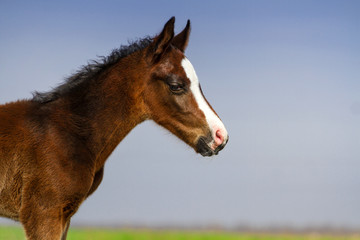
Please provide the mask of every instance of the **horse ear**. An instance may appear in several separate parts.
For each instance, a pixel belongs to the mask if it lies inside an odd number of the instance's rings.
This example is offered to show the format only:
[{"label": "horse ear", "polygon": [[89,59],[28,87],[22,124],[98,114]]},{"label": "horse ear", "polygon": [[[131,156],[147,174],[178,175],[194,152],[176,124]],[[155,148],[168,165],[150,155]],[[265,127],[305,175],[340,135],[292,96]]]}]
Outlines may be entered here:
[{"label": "horse ear", "polygon": [[161,33],[157,36],[154,39],[149,50],[151,51],[149,54],[150,57],[152,62],[153,63],[158,61],[166,50],[167,48],[170,44],[174,36],[174,29],[175,17],[172,17],[164,26],[164,27]]},{"label": "horse ear", "polygon": [[188,20],[187,23],[186,27],[183,30],[183,31],[178,34],[174,37],[172,41],[172,45],[174,46],[183,52],[184,52],[188,44],[191,29],[190,24],[190,20]]}]

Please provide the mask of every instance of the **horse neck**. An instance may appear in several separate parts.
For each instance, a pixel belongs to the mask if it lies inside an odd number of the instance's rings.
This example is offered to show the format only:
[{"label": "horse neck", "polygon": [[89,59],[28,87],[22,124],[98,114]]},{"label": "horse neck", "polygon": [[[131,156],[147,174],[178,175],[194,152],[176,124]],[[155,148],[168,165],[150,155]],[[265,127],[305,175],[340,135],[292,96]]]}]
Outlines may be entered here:
[{"label": "horse neck", "polygon": [[121,60],[116,64],[99,75],[92,86],[88,91],[86,104],[92,107],[87,117],[91,131],[88,146],[94,153],[96,169],[100,169],[104,165],[105,161],[123,138],[138,124],[147,118],[142,96],[143,87],[142,81],[145,77],[143,73],[147,71],[140,71],[146,66],[140,55],[135,53]]}]

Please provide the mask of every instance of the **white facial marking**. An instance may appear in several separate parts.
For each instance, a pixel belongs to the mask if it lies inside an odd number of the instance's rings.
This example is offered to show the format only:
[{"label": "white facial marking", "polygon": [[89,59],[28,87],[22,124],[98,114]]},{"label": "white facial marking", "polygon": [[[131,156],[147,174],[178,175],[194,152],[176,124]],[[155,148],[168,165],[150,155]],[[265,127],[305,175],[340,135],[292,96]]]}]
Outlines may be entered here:
[{"label": "white facial marking", "polygon": [[[225,141],[227,140],[228,136],[227,132],[223,123],[210,107],[207,102],[204,98],[202,93],[201,92],[199,83],[198,78],[194,69],[190,61],[185,57],[182,61],[181,64],[184,69],[185,72],[191,83],[190,85],[190,89],[200,109],[204,114],[207,122],[211,131],[213,139],[217,138],[216,137],[216,130],[220,130],[222,133]],[[214,143],[214,139],[211,144],[212,146]]]}]

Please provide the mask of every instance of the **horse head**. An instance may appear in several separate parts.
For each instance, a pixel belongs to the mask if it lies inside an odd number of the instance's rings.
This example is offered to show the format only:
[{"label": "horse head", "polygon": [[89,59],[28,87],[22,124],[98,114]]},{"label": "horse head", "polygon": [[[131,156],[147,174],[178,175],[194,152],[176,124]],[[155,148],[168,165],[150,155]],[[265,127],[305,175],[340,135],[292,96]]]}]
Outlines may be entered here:
[{"label": "horse head", "polygon": [[190,21],[188,20],[186,27],[178,34],[174,36],[174,25],[175,19],[173,16],[165,25],[161,33],[155,37],[146,50],[146,61],[151,72],[145,82],[143,97],[148,112],[149,118],[164,127],[177,136],[189,145],[197,152],[204,156],[211,156],[218,153],[225,146],[229,139],[227,131],[219,117],[206,99],[203,93],[196,73],[192,64],[186,57],[184,53],[189,41],[190,29]]}]

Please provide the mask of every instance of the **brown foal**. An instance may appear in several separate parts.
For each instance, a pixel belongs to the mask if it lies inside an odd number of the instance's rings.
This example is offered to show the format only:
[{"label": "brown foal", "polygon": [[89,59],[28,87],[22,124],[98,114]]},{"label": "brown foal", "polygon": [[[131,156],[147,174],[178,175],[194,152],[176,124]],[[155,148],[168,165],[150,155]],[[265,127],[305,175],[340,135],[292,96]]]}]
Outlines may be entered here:
[{"label": "brown foal", "polygon": [[153,38],[145,38],[129,45],[113,51],[109,56],[85,66],[61,85],[49,92],[35,93],[32,99],[18,101],[0,105],[0,215],[22,222],[28,240],[43,239],[65,239],[71,218],[84,200],[96,190],[102,180],[105,161],[123,138],[138,124],[146,120],[151,119],[177,136],[205,157],[218,153],[228,141],[228,135],[224,125],[204,97],[194,69],[184,54],[190,36],[190,20],[182,32],[174,36],[174,16],[165,25],[161,33]]}]

